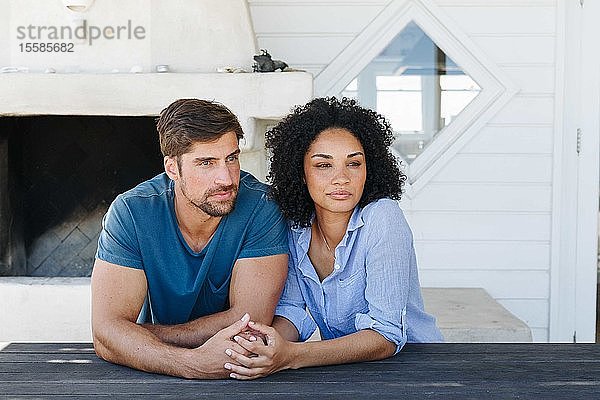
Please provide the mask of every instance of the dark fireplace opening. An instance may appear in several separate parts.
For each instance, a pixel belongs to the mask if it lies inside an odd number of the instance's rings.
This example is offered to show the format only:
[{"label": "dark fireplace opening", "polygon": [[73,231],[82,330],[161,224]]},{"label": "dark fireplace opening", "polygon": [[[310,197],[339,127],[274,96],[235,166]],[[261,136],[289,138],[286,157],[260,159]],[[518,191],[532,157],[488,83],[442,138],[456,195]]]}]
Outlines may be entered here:
[{"label": "dark fireplace opening", "polygon": [[155,124],[155,117],[73,116],[28,116],[24,117],[0,117],[0,275],[53,276],[90,276],[103,216],[116,195],[163,171]]}]

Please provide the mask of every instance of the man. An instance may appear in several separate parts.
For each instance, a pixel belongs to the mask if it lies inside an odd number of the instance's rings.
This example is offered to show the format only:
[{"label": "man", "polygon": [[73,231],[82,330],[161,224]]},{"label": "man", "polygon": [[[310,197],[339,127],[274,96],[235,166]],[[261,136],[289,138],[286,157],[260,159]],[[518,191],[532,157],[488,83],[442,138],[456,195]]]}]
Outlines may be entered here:
[{"label": "man", "polygon": [[232,348],[243,351],[231,338],[246,326],[249,312],[254,320],[270,324],[287,275],[287,235],[285,221],[274,203],[267,199],[266,186],[244,171],[240,172],[238,143],[243,133],[237,118],[222,104],[195,99],[184,99],[176,101],[163,110],[157,124],[165,172],[118,196],[104,218],[92,278],[92,330],[96,353],[105,360],[146,371],[197,379],[227,377],[229,372],[222,367],[231,360],[224,351]]}]

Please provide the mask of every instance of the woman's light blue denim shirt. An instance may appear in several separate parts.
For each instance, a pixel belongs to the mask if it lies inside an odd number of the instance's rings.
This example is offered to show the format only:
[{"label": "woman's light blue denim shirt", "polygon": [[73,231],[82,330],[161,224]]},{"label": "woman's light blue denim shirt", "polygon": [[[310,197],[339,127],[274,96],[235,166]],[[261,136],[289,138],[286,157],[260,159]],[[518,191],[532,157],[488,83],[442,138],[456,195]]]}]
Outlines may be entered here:
[{"label": "woman's light blue denim shirt", "polygon": [[350,219],[345,236],[335,250],[334,271],[321,282],[308,256],[311,233],[311,228],[291,228],[289,232],[289,272],[283,292],[275,313],[291,321],[298,330],[301,342],[308,339],[318,326],[323,339],[337,338],[365,329],[372,329],[396,345],[396,353],[408,342],[441,342],[443,338],[435,323],[435,318],[425,313],[419,283],[416,259],[411,231],[397,202],[390,199],[381,199],[362,208],[356,207]]}]

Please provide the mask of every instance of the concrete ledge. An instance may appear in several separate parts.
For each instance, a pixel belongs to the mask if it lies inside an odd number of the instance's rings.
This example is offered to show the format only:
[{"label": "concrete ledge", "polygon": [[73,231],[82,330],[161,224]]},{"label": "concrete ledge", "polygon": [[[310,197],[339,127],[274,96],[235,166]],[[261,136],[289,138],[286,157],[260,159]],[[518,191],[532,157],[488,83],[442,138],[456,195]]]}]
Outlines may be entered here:
[{"label": "concrete ledge", "polygon": [[444,336],[446,342],[532,342],[531,329],[522,321],[512,314],[490,296],[484,289],[478,288],[423,288],[422,292],[426,310],[436,316],[438,326]]},{"label": "concrete ledge", "polygon": [[[90,314],[90,278],[44,278],[22,277],[1,277],[0,282],[0,342],[33,341],[71,342],[91,342]],[[531,333],[527,325],[514,316],[489,296],[485,290],[476,288],[424,288],[423,293],[426,310],[437,317],[438,324],[447,342],[524,342],[531,341]]]},{"label": "concrete ledge", "polygon": [[90,300],[90,278],[45,278],[23,277],[1,277],[0,282],[0,341],[11,342],[20,341],[87,342],[91,341],[91,333],[90,320],[91,313]]}]

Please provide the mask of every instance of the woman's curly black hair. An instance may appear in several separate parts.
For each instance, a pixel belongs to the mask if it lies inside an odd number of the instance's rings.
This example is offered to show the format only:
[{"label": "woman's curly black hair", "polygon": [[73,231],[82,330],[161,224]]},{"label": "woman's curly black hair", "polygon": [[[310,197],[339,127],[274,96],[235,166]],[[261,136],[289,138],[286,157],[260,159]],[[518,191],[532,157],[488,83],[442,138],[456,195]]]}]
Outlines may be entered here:
[{"label": "woman's curly black hair", "polygon": [[354,99],[329,97],[314,99],[305,105],[296,107],[293,111],[273,128],[266,133],[266,147],[272,152],[270,171],[268,177],[272,185],[270,195],[278,204],[283,214],[296,227],[309,227],[315,209],[313,201],[304,182],[304,156],[312,143],[321,132],[330,128],[343,128],[352,133],[361,143],[365,152],[367,174],[363,193],[358,205],[363,207],[371,202],[385,197],[400,200],[406,176],[399,169],[398,162],[388,149],[394,140],[392,127],[383,116],[374,111],[359,106]]}]

